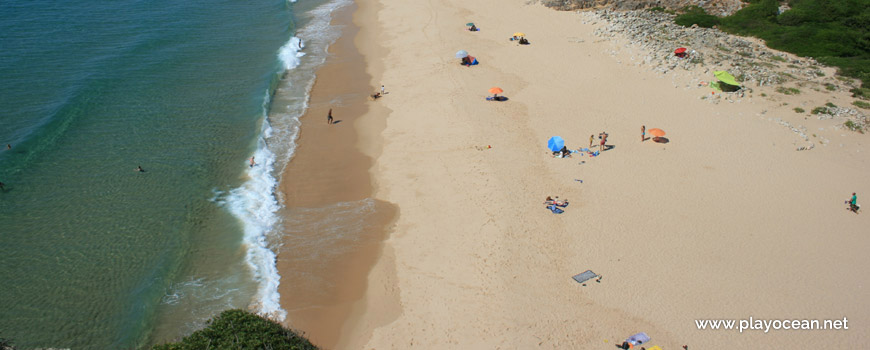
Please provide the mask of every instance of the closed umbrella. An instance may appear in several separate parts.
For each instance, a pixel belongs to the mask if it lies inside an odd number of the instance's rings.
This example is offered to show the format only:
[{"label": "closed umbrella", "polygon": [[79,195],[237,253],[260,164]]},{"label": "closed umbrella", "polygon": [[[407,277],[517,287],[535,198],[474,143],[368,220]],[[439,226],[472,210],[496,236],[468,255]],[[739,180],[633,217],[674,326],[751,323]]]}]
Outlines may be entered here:
[{"label": "closed umbrella", "polygon": [[559,136],[552,136],[548,141],[548,147],[551,151],[556,152],[561,150],[564,146],[564,140]]},{"label": "closed umbrella", "polygon": [[456,58],[464,58],[469,56],[468,52],[464,50],[459,50],[455,55]]}]

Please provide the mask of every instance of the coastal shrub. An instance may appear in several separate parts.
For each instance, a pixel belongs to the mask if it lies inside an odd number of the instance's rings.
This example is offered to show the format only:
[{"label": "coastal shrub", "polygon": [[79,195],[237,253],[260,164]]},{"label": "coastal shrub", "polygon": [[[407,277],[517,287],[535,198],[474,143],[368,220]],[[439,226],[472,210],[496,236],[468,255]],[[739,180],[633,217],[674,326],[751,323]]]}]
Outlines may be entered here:
[{"label": "coastal shrub", "polygon": [[[718,19],[718,27],[727,33],[757,37],[764,40],[769,47],[804,57],[812,57],[825,65],[838,67],[838,74],[862,80],[862,88],[870,88],[870,7],[867,0],[788,0],[791,9],[779,14],[779,0],[750,0],[747,6],[731,15]],[[684,19],[681,25],[692,25]],[[771,58],[785,62],[786,58]]]},{"label": "coastal shrub", "polygon": [[826,85],[825,83],[825,88],[830,91],[834,91],[838,89],[837,88],[836,85],[828,83]]},{"label": "coastal shrub", "polygon": [[849,91],[852,92],[852,97],[859,98],[865,100],[870,100],[870,88],[854,88]]},{"label": "coastal shrub", "polygon": [[837,106],[831,102],[827,102],[825,105],[828,107],[833,108],[837,108]]},{"label": "coastal shrub", "polygon": [[787,61],[784,57],[776,55],[772,55],[774,56],[771,56],[771,60],[782,62],[786,62]]},{"label": "coastal shrub", "polygon": [[804,113],[805,111],[805,110],[799,107],[795,107],[794,110],[797,113]]},{"label": "coastal shrub", "polygon": [[218,316],[208,321],[206,328],[197,331],[176,343],[169,343],[156,346],[152,350],[187,350],[210,349],[263,349],[286,350],[313,350],[318,349],[306,339],[293,331],[284,328],[278,323],[263,317],[243,310],[234,309],[225,311]]},{"label": "coastal shrub", "polygon": [[783,94],[788,95],[793,95],[800,94],[800,90],[796,88],[788,87],[788,88],[780,86],[776,88],[776,91]]},{"label": "coastal shrub", "polygon": [[710,28],[719,24],[719,18],[715,16],[707,14],[703,8],[695,5],[684,7],[681,11],[682,13],[675,18],[674,23],[687,27],[697,24],[699,27]]},{"label": "coastal shrub", "polygon": [[10,339],[8,339],[0,337],[0,350],[16,350],[15,346],[14,345]]},{"label": "coastal shrub", "polygon": [[827,114],[829,108],[821,106],[823,107],[818,107],[814,108],[811,112],[811,114],[815,115],[822,114]]},{"label": "coastal shrub", "polygon": [[863,128],[859,125],[850,120],[849,120],[844,123],[844,126],[850,130],[855,131],[856,131],[863,134]]},{"label": "coastal shrub", "polygon": [[864,109],[870,109],[870,103],[862,101],[857,100],[852,102],[852,104],[857,107]]},{"label": "coastal shrub", "polygon": [[669,14],[675,14],[675,11],[671,10],[665,8],[660,6],[656,6],[656,7],[649,8],[648,10],[654,12],[661,12]]}]

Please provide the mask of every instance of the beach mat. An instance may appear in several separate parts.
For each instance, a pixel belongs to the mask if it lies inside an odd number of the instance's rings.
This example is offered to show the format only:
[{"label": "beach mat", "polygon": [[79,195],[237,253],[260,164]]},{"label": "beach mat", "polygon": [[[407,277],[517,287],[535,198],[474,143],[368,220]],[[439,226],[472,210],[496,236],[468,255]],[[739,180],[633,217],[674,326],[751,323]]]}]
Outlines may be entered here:
[{"label": "beach mat", "polygon": [[573,279],[579,283],[582,283],[593,278],[595,278],[599,276],[590,270],[587,270],[584,272],[576,275],[572,277]]}]

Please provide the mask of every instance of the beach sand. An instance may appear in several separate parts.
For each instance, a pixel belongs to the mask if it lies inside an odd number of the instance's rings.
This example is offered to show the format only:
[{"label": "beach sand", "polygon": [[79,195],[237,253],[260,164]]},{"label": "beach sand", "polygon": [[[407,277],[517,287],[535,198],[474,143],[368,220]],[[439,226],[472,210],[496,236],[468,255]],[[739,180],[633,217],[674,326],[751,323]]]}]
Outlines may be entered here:
[{"label": "beach sand", "polygon": [[[697,73],[662,75],[643,66],[621,63],[621,44],[592,35],[598,23],[587,23],[583,14],[555,11],[524,0],[360,1],[354,20],[362,29],[356,43],[366,62],[370,80],[354,91],[328,83],[331,74],[319,72],[297,154],[283,178],[311,178],[304,190],[285,185],[286,198],[338,198],[337,181],[350,181],[342,201],[363,199],[372,184],[376,201],[401,210],[387,237],[376,231],[395,217],[377,221],[366,247],[354,269],[334,275],[313,272],[337,285],[341,312],[323,312],[319,306],[297,312],[308,303],[286,293],[298,287],[287,278],[300,267],[281,265],[282,305],[290,311],[289,322],[331,348],[364,349],[454,348],[459,349],[532,348],[579,349],[611,348],[633,333],[645,332],[664,349],[803,349],[852,347],[869,338],[870,304],[862,273],[870,261],[867,253],[869,216],[847,212],[843,203],[852,192],[870,193],[867,136],[838,128],[836,120],[814,120],[782,103],[790,98],[821,106],[827,100],[848,104],[848,93],[807,92],[798,97],[760,97],[765,88],[732,103],[713,104],[701,98],[711,90],[688,85]],[[328,178],[332,152],[305,150],[306,140],[331,131],[341,132],[335,142],[351,142],[374,160],[371,180],[354,177]],[[848,319],[849,330],[697,330],[695,319],[749,319]],[[390,94],[362,109],[355,128],[327,128],[324,118],[329,95],[368,94],[382,82]],[[549,136],[560,135],[572,149],[588,146],[589,136],[606,130],[612,148],[595,157],[553,158],[545,146]],[[776,119],[802,124],[831,142],[808,151],[795,151],[806,142]],[[665,129],[669,143],[640,142],[640,126]],[[564,214],[554,215],[541,204],[549,194],[571,201]],[[460,66],[453,53],[463,48],[482,62],[472,68]],[[600,282],[575,283],[570,277],[588,269],[603,276]],[[504,89],[508,102],[488,102],[484,99],[493,85]],[[515,31],[524,31],[532,44],[523,47],[506,39]],[[309,152],[325,152],[292,174],[294,164]],[[370,270],[366,280],[344,283],[345,277]],[[476,22],[481,32],[464,31],[465,22]],[[355,114],[337,110],[338,120]],[[308,321],[323,315],[331,322]],[[358,169],[370,165],[363,155]]]}]

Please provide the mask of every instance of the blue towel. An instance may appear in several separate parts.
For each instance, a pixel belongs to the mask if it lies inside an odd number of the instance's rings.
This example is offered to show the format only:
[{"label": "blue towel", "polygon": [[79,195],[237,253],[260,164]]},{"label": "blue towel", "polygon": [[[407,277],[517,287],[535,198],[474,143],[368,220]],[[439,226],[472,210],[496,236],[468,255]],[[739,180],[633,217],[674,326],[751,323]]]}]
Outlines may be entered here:
[{"label": "blue towel", "polygon": [[554,214],[560,214],[564,212],[563,210],[554,205],[551,205],[546,208],[550,209]]}]

